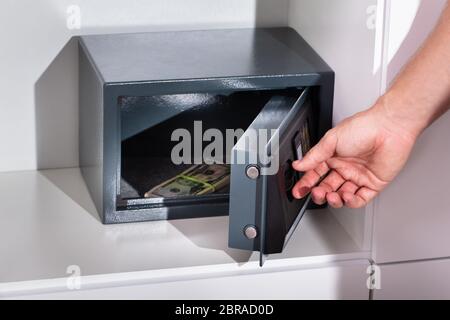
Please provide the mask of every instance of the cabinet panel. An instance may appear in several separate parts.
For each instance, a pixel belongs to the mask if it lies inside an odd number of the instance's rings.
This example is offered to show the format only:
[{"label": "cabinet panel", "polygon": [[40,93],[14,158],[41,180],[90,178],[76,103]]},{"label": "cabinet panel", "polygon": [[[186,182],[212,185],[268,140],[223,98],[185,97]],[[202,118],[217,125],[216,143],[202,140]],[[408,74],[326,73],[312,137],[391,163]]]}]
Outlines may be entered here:
[{"label": "cabinet panel", "polygon": [[373,296],[375,300],[388,299],[450,299],[450,259],[444,260],[436,260],[395,264],[380,266],[380,281],[381,289],[375,290]]},{"label": "cabinet panel", "polygon": [[17,297],[23,299],[166,299],[368,299],[369,291],[366,286],[368,262],[363,260],[354,260],[356,261],[336,264],[332,266],[308,269],[254,274],[169,282],[105,288],[92,290],[82,290]]},{"label": "cabinet panel", "polygon": [[[447,114],[429,128],[425,132],[419,139],[406,166],[394,182],[381,194],[376,203],[376,207],[374,223],[374,253],[373,257],[376,263],[394,262],[445,257],[450,256],[450,246],[446,245],[450,242],[450,200],[449,196],[450,184],[450,171],[447,166],[450,161],[450,142],[448,138],[450,134],[450,114]],[[420,45],[434,26],[446,1],[421,1],[419,6],[413,1],[404,1],[392,1],[390,10],[390,24],[388,77],[387,82],[392,81],[401,68]],[[405,32],[399,37],[405,21],[410,21],[409,31]],[[413,13],[409,19],[404,17],[409,12]]]}]

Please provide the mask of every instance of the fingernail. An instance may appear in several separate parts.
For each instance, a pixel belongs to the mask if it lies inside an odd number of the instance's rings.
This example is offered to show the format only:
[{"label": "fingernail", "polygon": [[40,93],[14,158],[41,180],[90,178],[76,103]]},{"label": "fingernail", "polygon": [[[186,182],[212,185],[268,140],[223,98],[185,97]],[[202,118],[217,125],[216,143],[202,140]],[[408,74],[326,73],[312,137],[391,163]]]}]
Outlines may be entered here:
[{"label": "fingernail", "polygon": [[311,192],[311,189],[308,187],[303,187],[298,190],[299,199],[303,198],[304,197]]}]

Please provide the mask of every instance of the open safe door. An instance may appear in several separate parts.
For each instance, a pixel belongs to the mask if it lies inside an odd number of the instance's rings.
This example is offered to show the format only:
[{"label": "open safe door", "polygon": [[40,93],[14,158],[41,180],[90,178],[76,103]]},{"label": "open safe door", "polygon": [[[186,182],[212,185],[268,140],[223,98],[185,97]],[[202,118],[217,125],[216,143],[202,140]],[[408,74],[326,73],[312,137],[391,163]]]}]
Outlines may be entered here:
[{"label": "open safe door", "polygon": [[291,193],[293,187],[300,178],[302,174],[292,169],[292,162],[302,157],[309,149],[315,139],[315,120],[311,111],[311,101],[309,97],[309,89],[304,89],[300,95],[286,96],[275,96],[269,101],[235,145],[232,151],[229,222],[229,247],[247,250],[259,251],[261,255],[260,261],[262,266],[265,255],[282,252],[289,239],[302,217],[309,203],[309,197],[302,200],[294,199]]}]

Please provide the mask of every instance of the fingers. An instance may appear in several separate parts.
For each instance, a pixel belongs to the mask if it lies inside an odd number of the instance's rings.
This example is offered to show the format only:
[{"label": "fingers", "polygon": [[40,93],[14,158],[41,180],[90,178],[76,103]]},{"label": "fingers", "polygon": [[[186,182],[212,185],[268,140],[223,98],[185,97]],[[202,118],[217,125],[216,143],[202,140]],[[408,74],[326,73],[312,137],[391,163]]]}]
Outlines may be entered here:
[{"label": "fingers", "polygon": [[333,130],[330,130],[320,141],[317,145],[312,148],[304,157],[302,160],[295,161],[293,164],[294,169],[302,172],[306,172],[315,168],[333,156],[335,152],[337,140],[336,136]]},{"label": "fingers", "polygon": [[327,198],[326,198],[328,194],[336,191],[343,185],[345,181],[341,175],[337,171],[332,171],[319,185],[319,186],[313,189],[312,194],[312,199],[316,204],[321,205],[327,202]]},{"label": "fingers", "polygon": [[354,183],[350,181],[346,181],[341,187],[338,191],[338,194],[342,200],[345,206],[349,207],[350,208],[358,208],[368,203],[367,201],[365,204],[361,201],[362,199],[355,195],[360,188],[359,186]]},{"label": "fingers", "polygon": [[359,187],[354,183],[350,181],[347,181],[339,188],[338,193],[340,197],[343,197],[343,194],[346,193],[354,194],[358,191]]},{"label": "fingers", "polygon": [[342,208],[344,205],[344,203],[341,197],[338,193],[334,192],[330,193],[329,192],[326,196],[326,200],[329,204],[331,206],[334,208]]},{"label": "fingers", "polygon": [[382,181],[375,176],[367,167],[357,162],[357,159],[344,159],[336,157],[328,160],[327,163],[330,169],[337,171],[345,180],[350,181],[354,183],[359,186],[365,186],[373,190],[379,190],[383,188],[387,183]]},{"label": "fingers", "polygon": [[365,206],[374,199],[378,192],[365,187],[361,187],[356,193],[357,194],[353,194],[349,192],[344,192],[342,196],[342,198],[344,201],[346,206],[350,208],[361,208]]},{"label": "fingers", "polygon": [[[298,182],[293,191],[294,197],[298,199],[305,197],[309,193],[311,192],[313,202],[319,205],[327,203],[334,208],[341,208],[344,206],[351,208],[360,208],[365,206],[374,199],[378,192],[366,187],[361,187],[351,181],[346,180],[337,172],[333,170],[317,187],[313,187],[320,177],[316,170],[311,170],[306,173],[302,180]],[[320,166],[321,172],[325,172],[326,166]]]},{"label": "fingers", "polygon": [[[344,161],[338,157],[334,158],[336,152],[337,136],[333,128],[322,138],[320,142],[307,153],[303,159],[294,162],[292,166],[296,170],[305,173],[301,179],[293,188],[292,193],[295,198],[300,199],[311,193],[312,200],[319,205],[327,203],[332,207],[339,208],[346,206],[350,208],[360,208],[366,205],[375,198],[379,191],[383,187],[373,174],[356,158],[349,158]],[[316,187],[315,186],[325,174],[332,170],[330,174]]]},{"label": "fingers", "polygon": [[305,173],[301,179],[297,182],[292,191],[293,196],[297,199],[301,199],[310,193],[312,187],[316,185],[321,178],[323,176],[327,174],[329,170],[328,165],[324,162],[315,168]]}]

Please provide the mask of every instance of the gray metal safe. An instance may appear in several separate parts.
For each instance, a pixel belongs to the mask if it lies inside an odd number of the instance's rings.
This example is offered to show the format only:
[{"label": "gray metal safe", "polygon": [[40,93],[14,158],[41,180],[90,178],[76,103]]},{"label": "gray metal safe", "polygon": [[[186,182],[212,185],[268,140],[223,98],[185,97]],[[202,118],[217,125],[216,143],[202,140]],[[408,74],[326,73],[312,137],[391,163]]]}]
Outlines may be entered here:
[{"label": "gray metal safe", "polygon": [[[264,28],[197,31],[97,35],[82,36],[79,41],[80,95],[80,163],[82,174],[104,224],[115,223],[200,217],[229,214],[229,246],[236,248],[259,251],[263,254],[281,252],[308,204],[306,200],[298,201],[291,197],[290,190],[301,175],[292,170],[291,163],[305,152],[331,127],[334,80],[334,72],[295,31],[289,28]],[[173,138],[175,130],[180,129],[195,136],[201,123],[201,133],[211,129],[226,135],[230,129],[244,133],[236,137],[231,150],[224,150],[223,157],[240,157],[245,160],[229,165],[217,165],[213,170],[194,154],[185,158],[189,160],[182,163],[174,163],[172,153],[177,143]],[[270,132],[267,142],[263,147],[269,160],[264,163],[249,156],[250,144],[246,142],[252,132],[259,132],[264,129]],[[213,186],[210,180],[199,181],[193,170],[201,171],[201,176],[216,174],[222,180]],[[278,163],[277,170],[269,174],[261,174],[276,156]],[[207,147],[203,140],[200,144],[191,143],[192,149]],[[182,193],[187,184],[191,193]],[[275,135],[278,142],[275,149],[273,139]]]}]

